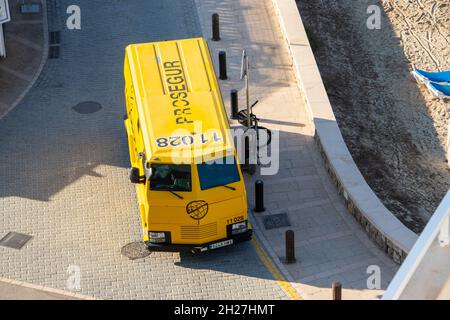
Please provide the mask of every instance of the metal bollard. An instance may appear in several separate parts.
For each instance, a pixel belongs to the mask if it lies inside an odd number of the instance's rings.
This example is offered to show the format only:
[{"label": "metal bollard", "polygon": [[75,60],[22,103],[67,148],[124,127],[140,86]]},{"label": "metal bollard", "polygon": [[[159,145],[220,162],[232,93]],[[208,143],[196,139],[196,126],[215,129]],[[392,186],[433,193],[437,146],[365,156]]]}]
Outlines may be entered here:
[{"label": "metal bollard", "polygon": [[220,51],[219,54],[219,78],[222,80],[226,80],[228,77],[227,78],[226,60],[226,52],[224,51]]},{"label": "metal bollard", "polygon": [[249,152],[250,146],[249,137],[247,136],[245,136],[244,141],[244,156],[245,162],[244,160],[244,165],[246,169],[248,168],[249,164],[250,150]]},{"label": "metal bollard", "polygon": [[264,184],[262,180],[258,180],[256,181],[255,182],[255,205],[254,212],[263,212],[265,211],[264,204]]},{"label": "metal bollard", "polygon": [[250,146],[250,137],[246,135],[244,139],[244,162],[243,171],[247,172],[248,174],[253,175],[256,171],[256,166],[254,163],[250,163],[250,151],[251,153]]},{"label": "metal bollard", "polygon": [[295,244],[294,231],[292,230],[287,230],[285,234],[286,250],[286,263],[289,264],[294,263],[296,262],[295,253]]},{"label": "metal bollard", "polygon": [[333,295],[332,299],[335,300],[342,300],[342,286],[340,282],[333,282],[332,285],[332,295]]},{"label": "metal bollard", "polygon": [[220,34],[219,15],[216,13],[215,12],[212,16],[212,41],[220,41]]},{"label": "metal bollard", "polygon": [[233,119],[237,119],[238,109],[238,92],[236,89],[232,89],[230,94],[231,106],[231,114],[232,112],[231,118]]}]

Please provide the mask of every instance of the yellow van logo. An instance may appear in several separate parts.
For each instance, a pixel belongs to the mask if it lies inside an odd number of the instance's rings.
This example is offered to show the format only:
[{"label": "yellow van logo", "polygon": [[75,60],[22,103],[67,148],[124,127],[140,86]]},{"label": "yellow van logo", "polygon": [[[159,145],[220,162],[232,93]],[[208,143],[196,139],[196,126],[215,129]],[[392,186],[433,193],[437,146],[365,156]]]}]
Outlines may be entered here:
[{"label": "yellow van logo", "polygon": [[208,212],[208,205],[206,201],[200,200],[190,201],[186,206],[186,211],[191,218],[198,221],[204,218]]},{"label": "yellow van logo", "polygon": [[189,100],[188,99],[188,90],[186,80],[181,63],[180,61],[167,61],[163,63],[164,70],[167,89],[170,97],[174,115],[176,120],[176,124],[184,124],[193,122],[190,117],[192,113]]}]

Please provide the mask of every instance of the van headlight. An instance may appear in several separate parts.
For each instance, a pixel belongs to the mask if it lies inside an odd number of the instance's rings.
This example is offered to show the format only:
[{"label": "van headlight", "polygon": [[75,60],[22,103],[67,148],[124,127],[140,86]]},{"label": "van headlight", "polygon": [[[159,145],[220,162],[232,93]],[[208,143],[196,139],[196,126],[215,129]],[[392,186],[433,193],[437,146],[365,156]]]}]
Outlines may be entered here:
[{"label": "van headlight", "polygon": [[164,232],[150,231],[148,232],[149,238],[149,242],[154,243],[162,243],[166,242],[166,233]]},{"label": "van headlight", "polygon": [[231,230],[231,234],[234,235],[240,234],[245,232],[248,230],[247,225],[247,221],[243,221],[245,222],[241,222],[233,224],[232,223]]}]

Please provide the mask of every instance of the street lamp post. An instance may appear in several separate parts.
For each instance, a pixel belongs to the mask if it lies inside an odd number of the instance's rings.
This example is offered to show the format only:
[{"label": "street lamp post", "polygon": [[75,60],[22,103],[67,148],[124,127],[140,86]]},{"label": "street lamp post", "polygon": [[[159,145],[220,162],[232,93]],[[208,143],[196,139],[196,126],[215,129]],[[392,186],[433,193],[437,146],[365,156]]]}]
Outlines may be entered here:
[{"label": "street lamp post", "polygon": [[246,98],[247,116],[247,127],[250,128],[251,124],[250,115],[250,111],[249,90],[249,62],[246,50],[242,51],[241,72],[241,80],[244,79],[245,81]]}]

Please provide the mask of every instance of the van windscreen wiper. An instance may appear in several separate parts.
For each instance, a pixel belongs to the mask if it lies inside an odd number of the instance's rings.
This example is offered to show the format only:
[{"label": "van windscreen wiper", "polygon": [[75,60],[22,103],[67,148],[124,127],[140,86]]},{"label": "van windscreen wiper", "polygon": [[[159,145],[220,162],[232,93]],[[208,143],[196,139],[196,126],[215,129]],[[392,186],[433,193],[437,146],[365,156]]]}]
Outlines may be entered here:
[{"label": "van windscreen wiper", "polygon": [[236,188],[228,185],[218,185],[226,188],[227,188],[234,191],[235,189],[236,191]]},{"label": "van windscreen wiper", "polygon": [[182,196],[175,192],[171,190],[166,190],[168,191],[180,199],[184,199]]}]

